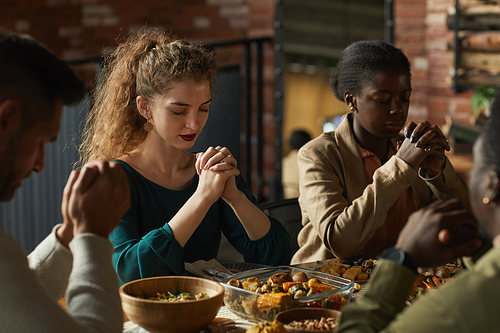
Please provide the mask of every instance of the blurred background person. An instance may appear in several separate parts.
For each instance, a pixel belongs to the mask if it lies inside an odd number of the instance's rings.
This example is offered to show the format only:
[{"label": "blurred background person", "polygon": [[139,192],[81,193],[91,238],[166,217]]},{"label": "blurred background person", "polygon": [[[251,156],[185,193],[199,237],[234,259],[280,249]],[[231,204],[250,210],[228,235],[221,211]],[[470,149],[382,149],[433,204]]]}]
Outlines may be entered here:
[{"label": "blurred background person", "polygon": [[297,158],[298,150],[311,139],[310,135],[307,131],[303,130],[297,130],[292,133],[289,142],[291,149],[287,156],[283,158],[282,163],[282,179],[284,195],[284,198],[295,198],[299,196],[299,175],[298,171]]}]

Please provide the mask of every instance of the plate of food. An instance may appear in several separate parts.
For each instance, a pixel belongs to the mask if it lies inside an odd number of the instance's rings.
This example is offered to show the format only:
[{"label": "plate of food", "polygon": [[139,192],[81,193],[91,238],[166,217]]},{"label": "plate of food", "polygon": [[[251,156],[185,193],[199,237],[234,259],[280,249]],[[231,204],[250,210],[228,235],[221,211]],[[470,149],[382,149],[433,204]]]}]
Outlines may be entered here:
[{"label": "plate of food", "polygon": [[252,321],[273,321],[277,313],[288,309],[304,307],[318,307],[338,310],[350,302],[355,282],[346,279],[317,271],[290,266],[278,266],[249,270],[232,275],[220,283],[225,287],[224,302],[229,310],[244,319]]},{"label": "plate of food", "polygon": [[356,262],[348,262],[338,259],[333,259],[317,268],[318,271],[336,276],[342,277],[359,283],[366,283],[370,277],[372,269],[376,266],[377,260],[371,259],[367,260],[363,259]]},{"label": "plate of food", "polygon": [[299,308],[285,311],[278,314],[276,318],[276,321],[283,323],[287,331],[291,333],[332,333],[338,324],[338,320],[340,319],[341,312],[336,310],[317,308]]},{"label": "plate of food", "polygon": [[351,280],[358,284],[357,289],[355,285],[355,291],[360,290],[359,285],[367,282],[373,270],[377,263],[377,259],[367,259],[361,258],[360,260],[354,261],[346,259],[335,259],[323,260],[315,262],[296,265],[298,267],[314,270]]},{"label": "plate of food", "polygon": [[435,270],[426,272],[418,276],[408,300],[410,303],[418,298],[423,296],[429,292],[437,289],[443,285],[450,282],[454,280],[454,276],[462,270],[457,263],[449,263],[442,266],[437,267]]}]

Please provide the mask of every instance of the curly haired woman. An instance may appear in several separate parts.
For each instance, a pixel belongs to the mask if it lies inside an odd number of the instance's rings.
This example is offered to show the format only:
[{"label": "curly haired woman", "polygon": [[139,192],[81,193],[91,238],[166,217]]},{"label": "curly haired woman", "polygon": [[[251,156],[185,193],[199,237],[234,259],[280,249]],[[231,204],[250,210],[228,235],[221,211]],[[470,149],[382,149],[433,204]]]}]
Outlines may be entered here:
[{"label": "curly haired woman", "polygon": [[292,255],[289,235],[279,222],[267,216],[255,205],[255,200],[239,173],[236,160],[226,147],[211,147],[202,153],[194,154],[186,151],[192,148],[208,118],[212,87],[216,73],[216,62],[213,52],[202,46],[174,39],[169,35],[156,29],[143,29],[129,37],[116,49],[104,70],[103,85],[98,89],[95,104],[88,116],[84,140],[80,148],[81,162],[94,159],[117,160],[127,173],[131,191],[132,207],[123,217],[119,225],[109,237],[115,248],[113,261],[121,283],[141,278],[163,275],[184,275],[184,262],[193,262],[201,259],[208,260],[217,256],[222,231],[231,243],[244,257],[245,261],[272,265],[289,263]]}]

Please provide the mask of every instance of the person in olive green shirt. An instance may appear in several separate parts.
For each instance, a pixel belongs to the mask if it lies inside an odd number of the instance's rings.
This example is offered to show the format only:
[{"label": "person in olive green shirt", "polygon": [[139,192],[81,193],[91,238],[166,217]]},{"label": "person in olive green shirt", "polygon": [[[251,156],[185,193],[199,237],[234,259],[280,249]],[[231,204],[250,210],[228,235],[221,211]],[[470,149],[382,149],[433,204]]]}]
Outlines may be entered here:
[{"label": "person in olive green shirt", "polygon": [[[437,202],[412,214],[400,235],[394,248],[384,251],[364,294],[344,308],[336,333],[369,332],[499,332],[497,304],[500,298],[500,144],[500,131],[500,97],[493,102],[491,119],[474,145],[474,165],[470,182],[470,202],[475,216],[479,222],[481,232],[476,233],[477,228],[475,220],[456,199],[444,202]],[[463,255],[471,255],[483,244],[476,235],[491,238],[493,247],[478,260],[472,269],[459,273],[454,280],[418,299],[408,308],[405,304],[417,276],[416,267],[436,267]]]}]

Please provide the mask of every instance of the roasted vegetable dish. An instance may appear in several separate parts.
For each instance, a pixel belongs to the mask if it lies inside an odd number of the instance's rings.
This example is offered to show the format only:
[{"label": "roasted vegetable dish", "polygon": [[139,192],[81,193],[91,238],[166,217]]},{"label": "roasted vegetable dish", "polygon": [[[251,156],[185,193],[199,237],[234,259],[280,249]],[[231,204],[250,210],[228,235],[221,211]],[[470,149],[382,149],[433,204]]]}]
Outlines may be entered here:
[{"label": "roasted vegetable dish", "polygon": [[360,281],[368,280],[371,274],[371,270],[376,266],[378,260],[371,259],[365,260],[364,258],[360,258],[357,262],[352,262],[347,260],[333,259],[326,264],[320,267],[318,270],[325,273],[346,278],[355,281]]},{"label": "roasted vegetable dish", "polygon": [[276,273],[269,277],[265,282],[256,277],[251,277],[242,282],[237,279],[231,279],[226,283],[233,287],[249,291],[256,294],[243,294],[233,290],[226,293],[225,300],[230,309],[240,314],[245,314],[247,318],[261,320],[272,321],[277,313],[296,307],[321,307],[338,310],[347,303],[347,299],[343,298],[341,293],[331,296],[301,302],[301,299],[328,291],[336,290],[337,287],[324,283],[317,278],[308,279],[307,275],[304,272],[300,271],[292,275],[287,273]]},{"label": "roasted vegetable dish", "polygon": [[455,274],[461,271],[461,270],[456,263],[450,263],[446,265],[438,267],[436,270],[436,276],[429,273],[422,274],[418,276],[408,300],[410,302],[424,295],[428,292],[432,290],[436,289],[445,284],[453,280]]}]

